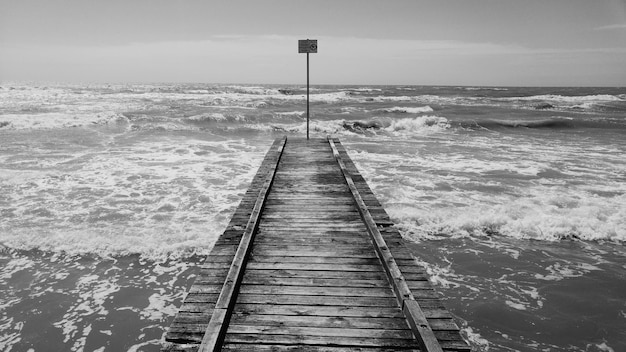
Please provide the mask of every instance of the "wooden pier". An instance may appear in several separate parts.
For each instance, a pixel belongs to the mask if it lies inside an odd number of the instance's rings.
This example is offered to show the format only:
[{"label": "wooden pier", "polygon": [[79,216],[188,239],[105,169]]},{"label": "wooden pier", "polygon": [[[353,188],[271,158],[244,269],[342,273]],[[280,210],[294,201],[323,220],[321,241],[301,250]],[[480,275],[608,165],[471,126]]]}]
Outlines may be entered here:
[{"label": "wooden pier", "polygon": [[207,258],[166,335],[164,351],[470,351],[469,347],[460,336],[459,329],[431,286],[423,269],[417,265],[389,218],[337,139],[283,139],[274,142],[229,224]]}]

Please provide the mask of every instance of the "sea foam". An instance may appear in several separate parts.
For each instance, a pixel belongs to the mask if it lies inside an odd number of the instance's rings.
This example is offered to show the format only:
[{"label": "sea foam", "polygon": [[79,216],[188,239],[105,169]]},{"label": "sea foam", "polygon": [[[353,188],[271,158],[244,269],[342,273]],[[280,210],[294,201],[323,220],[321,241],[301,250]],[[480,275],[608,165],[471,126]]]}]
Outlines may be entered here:
[{"label": "sea foam", "polygon": [[[175,257],[207,252],[225,226],[241,195],[260,163],[265,146],[259,148],[239,140],[216,142],[171,137],[152,142],[136,142],[127,148],[120,146],[81,158],[73,159],[30,170],[22,170],[20,177],[3,178],[0,182],[7,195],[0,202],[3,215],[0,221],[0,243],[5,247],[24,250],[40,250],[73,254],[93,253],[104,257],[121,255],[138,254],[151,258]],[[13,159],[5,168],[14,166],[21,161]]]},{"label": "sea foam", "polygon": [[114,112],[88,113],[70,113],[48,112],[47,113],[29,114],[7,114],[0,116],[0,129],[13,129],[17,130],[40,129],[52,129],[74,127],[81,127],[95,125],[105,125],[121,121],[126,121],[125,117]]},{"label": "sea foam", "polygon": [[407,113],[416,114],[429,112],[433,112],[433,109],[429,106],[423,106],[419,107],[394,107],[390,108],[382,109],[382,111],[394,113]]},{"label": "sea foam", "polygon": [[[387,154],[352,150],[351,155],[392,218],[406,236],[415,240],[455,237],[502,236],[553,241],[572,239],[595,241],[600,240],[620,242],[626,242],[626,188],[612,180],[619,176],[619,164],[614,164],[615,170],[604,174],[601,181],[592,186],[569,183],[568,178],[588,177],[594,171],[576,168],[569,171],[561,165],[561,177],[550,172],[553,162],[561,163],[554,155],[547,154],[544,160],[528,161],[516,156],[515,152],[484,160],[456,154],[447,155],[440,152],[436,156],[428,153],[408,154]],[[474,150],[474,146],[468,145],[468,154]],[[569,176],[562,176],[563,172],[574,172]],[[543,153],[558,153],[547,149]],[[410,147],[401,147],[408,151]]]},{"label": "sea foam", "polygon": [[541,101],[552,101],[574,103],[598,102],[613,101],[620,101],[624,99],[614,95],[606,94],[599,94],[597,95],[571,96],[557,95],[544,95],[526,96],[520,97],[498,98],[496,99],[503,100],[509,100],[507,101],[516,100]]}]

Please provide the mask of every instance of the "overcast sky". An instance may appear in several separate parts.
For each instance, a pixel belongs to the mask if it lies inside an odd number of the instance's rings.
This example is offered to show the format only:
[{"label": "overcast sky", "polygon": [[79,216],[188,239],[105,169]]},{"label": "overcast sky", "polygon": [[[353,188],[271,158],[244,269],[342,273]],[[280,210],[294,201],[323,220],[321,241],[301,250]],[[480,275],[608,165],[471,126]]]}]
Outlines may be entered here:
[{"label": "overcast sky", "polygon": [[390,0],[382,1],[360,0],[227,0],[0,0],[0,81],[125,82],[179,82],[300,84],[306,82],[306,55],[297,53],[297,39],[318,39],[319,51],[311,56],[311,84],[509,85],[534,86],[626,86],[626,0]]}]

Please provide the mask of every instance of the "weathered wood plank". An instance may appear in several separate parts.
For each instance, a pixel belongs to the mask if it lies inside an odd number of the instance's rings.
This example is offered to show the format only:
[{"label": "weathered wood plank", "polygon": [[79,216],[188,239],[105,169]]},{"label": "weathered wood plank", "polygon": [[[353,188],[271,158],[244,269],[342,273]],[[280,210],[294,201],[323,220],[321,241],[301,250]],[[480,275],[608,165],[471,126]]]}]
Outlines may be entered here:
[{"label": "weathered wood plank", "polygon": [[[304,254],[306,252],[327,252],[331,251],[336,252],[342,257],[345,253],[367,253],[368,245],[333,246],[316,244],[317,245],[299,245],[282,243],[278,244],[265,242],[256,244],[254,250],[262,251],[265,250],[284,251],[282,255],[292,253],[300,252]],[[259,251],[254,253],[260,253]]]},{"label": "weathered wood plank", "polygon": [[224,343],[268,344],[273,343],[287,345],[306,345],[329,346],[348,346],[352,348],[357,347],[393,347],[397,349],[412,348],[417,348],[415,341],[411,338],[403,339],[367,338],[368,337],[348,337],[336,336],[330,340],[328,336],[294,335],[282,334],[278,335],[268,334],[254,334],[232,333],[228,333]]},{"label": "weathered wood plank", "polygon": [[339,278],[297,278],[291,277],[287,278],[267,277],[246,277],[243,281],[247,284],[254,285],[269,285],[292,286],[326,287],[341,287],[374,288],[387,286],[387,282],[384,280],[378,280],[370,279],[366,280]]},{"label": "weathered wood plank", "polygon": [[260,285],[252,285],[249,284],[241,286],[240,293],[273,295],[297,295],[301,296],[305,295],[310,296],[322,296],[326,297],[337,296],[343,297],[347,296],[358,297],[378,297],[382,298],[393,297],[393,292],[388,288],[369,288],[365,289],[361,287],[331,287],[327,286],[323,287],[301,286]]},{"label": "weathered wood plank", "polygon": [[262,315],[268,315],[272,314],[283,315],[308,316],[339,317],[385,318],[405,318],[399,307],[369,307],[347,306],[330,306],[308,305],[299,304],[295,305],[279,304],[274,305],[262,304],[244,304],[238,303],[235,308],[233,314]]},{"label": "weathered wood plank", "polygon": [[300,231],[301,226],[297,225],[292,228],[286,226],[270,228],[259,229],[259,233],[282,234],[286,236],[289,235],[299,234],[305,236],[305,235],[316,236],[333,236],[345,234],[357,234],[361,237],[366,236],[365,230],[360,228],[350,228],[342,229],[337,227],[329,229],[323,228],[307,228],[305,225],[304,228],[306,228],[306,232]]},{"label": "weathered wood plank", "polygon": [[[306,270],[284,269],[279,270],[261,269],[250,269],[246,271],[249,276],[268,277],[284,277],[307,278],[345,278],[346,274],[340,271],[316,270]],[[359,272],[351,272],[349,277],[352,279],[360,279],[367,280],[371,279],[382,280],[386,280],[384,273],[375,271],[361,271]]]},{"label": "weathered wood plank", "polygon": [[[399,348],[371,347],[355,347],[345,346],[337,347],[329,346],[309,345],[297,344],[293,345],[287,344],[270,344],[264,345],[256,344],[226,343],[222,349],[222,351],[259,352],[295,352],[293,351],[302,352],[397,352]],[[420,352],[416,349],[402,349],[402,351],[411,352]]]},{"label": "weathered wood plank", "polygon": [[395,298],[387,297],[382,298],[378,297],[364,297],[342,296],[320,296],[298,295],[285,295],[241,294],[238,298],[238,303],[249,304],[285,304],[289,305],[298,304],[309,305],[332,306],[372,307],[398,307]]},{"label": "weathered wood plank", "polygon": [[353,231],[349,230],[345,231],[315,231],[299,232],[287,229],[281,230],[270,231],[266,230],[259,230],[258,234],[259,238],[270,238],[275,237],[288,239],[289,238],[340,238],[344,237],[351,238],[363,238],[369,240],[366,232],[361,230],[357,231]]},{"label": "weathered wood plank", "polygon": [[326,212],[306,212],[308,213],[300,212],[279,212],[272,209],[268,209],[263,215],[263,219],[267,221],[280,220],[286,221],[315,222],[358,222],[360,219],[358,212],[352,212],[348,213],[344,212],[340,213],[330,211]]},{"label": "weathered wood plank", "polygon": [[199,346],[198,344],[173,343],[165,342],[161,348],[161,352],[196,352]]},{"label": "weathered wood plank", "polygon": [[361,265],[339,264],[317,264],[313,263],[309,264],[295,263],[268,263],[250,262],[247,266],[251,269],[287,270],[310,270],[314,271],[318,270],[323,271],[356,272],[376,272],[380,271],[380,265]]},{"label": "weathered wood plank", "polygon": [[409,340],[413,339],[412,332],[408,329],[361,329],[347,328],[339,329],[332,327],[302,327],[263,325],[248,325],[230,324],[228,331],[229,334],[253,334],[276,335],[314,336],[337,337],[354,337],[364,339],[379,339],[383,338],[388,339],[394,339]]},{"label": "weathered wood plank", "polygon": [[322,256],[314,257],[274,256],[266,256],[255,254],[251,257],[254,262],[277,263],[295,263],[318,264],[347,264],[370,265],[378,265],[378,258],[354,258],[332,257],[326,257]]},{"label": "weathered wood plank", "polygon": [[341,317],[335,316],[331,317],[323,316],[304,316],[280,315],[275,313],[268,315],[263,315],[233,314],[230,323],[236,325],[261,326],[284,327],[301,327],[324,328],[347,329],[377,329],[384,330],[388,329],[397,330],[406,330],[406,323],[403,317],[397,318],[393,318],[383,317],[379,318],[367,317]]},{"label": "weathered wood plank", "polygon": [[[364,230],[364,227],[358,222],[356,218],[348,218],[343,220],[339,219],[322,219],[320,214],[312,214],[310,218],[305,218],[300,214],[291,213],[295,215],[290,216],[288,213],[286,217],[280,218],[265,218],[265,220],[263,228],[274,226],[277,227],[289,227],[290,225],[293,227],[309,227],[315,229],[330,227],[339,227],[356,228]],[[277,214],[272,211],[268,215]]]},{"label": "weathered wood plank", "polygon": [[306,238],[299,236],[291,236],[265,235],[262,240],[275,243],[287,243],[297,245],[298,243],[305,244],[338,244],[343,245],[360,244],[367,243],[367,239],[362,237],[348,236],[323,237],[319,236],[311,236],[310,238]]},{"label": "weathered wood plank", "polygon": [[[329,247],[312,247],[308,246],[303,249],[301,246],[289,245],[280,246],[266,245],[264,246],[256,246],[253,250],[253,255],[270,256],[283,256],[285,255],[297,257],[330,257],[353,258],[368,258],[377,259],[376,255],[373,253],[361,250],[350,248],[343,250],[339,248]],[[318,248],[318,251],[306,250],[306,248]]]},{"label": "weathered wood plank", "polygon": [[318,232],[323,231],[327,232],[334,231],[363,231],[364,227],[360,224],[346,224],[342,225],[322,224],[311,225],[295,223],[290,226],[286,223],[266,223],[260,225],[258,228],[262,230],[279,231],[282,229],[290,229],[294,231],[304,231],[309,230]]}]

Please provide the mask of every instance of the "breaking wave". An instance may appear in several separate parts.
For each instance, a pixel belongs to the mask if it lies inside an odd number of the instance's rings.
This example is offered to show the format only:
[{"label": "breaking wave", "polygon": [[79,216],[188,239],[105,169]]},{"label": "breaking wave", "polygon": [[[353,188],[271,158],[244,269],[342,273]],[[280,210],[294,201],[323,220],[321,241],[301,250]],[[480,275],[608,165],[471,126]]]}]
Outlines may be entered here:
[{"label": "breaking wave", "polygon": [[606,119],[576,119],[568,117],[555,117],[546,119],[530,119],[528,120],[514,119],[509,120],[499,119],[469,120],[465,121],[457,121],[452,125],[467,129],[486,129],[490,130],[523,128],[534,129],[551,129],[555,130],[572,129],[626,129],[626,125],[622,122]]},{"label": "breaking wave", "polygon": [[574,123],[571,118],[550,118],[552,119],[530,120],[478,120],[458,122],[458,125],[463,128],[473,129],[480,128],[488,129],[509,128],[549,128],[554,129],[569,128],[573,127]]},{"label": "breaking wave", "polygon": [[362,133],[366,131],[375,132],[380,131],[396,135],[399,134],[421,134],[446,130],[450,127],[450,123],[445,117],[433,116],[421,116],[413,118],[404,118],[400,119],[384,118],[377,118],[366,120],[344,121],[342,125],[345,130],[357,133]]},{"label": "breaking wave", "polygon": [[619,96],[607,94],[590,95],[578,96],[573,96],[555,95],[550,94],[546,95],[539,95],[529,96],[515,97],[499,98],[497,99],[512,101],[510,100],[535,101],[553,101],[557,102],[578,103],[598,102],[615,101],[623,101],[624,99]]},{"label": "breaking wave", "polygon": [[89,113],[79,113],[73,114],[53,112],[29,114],[5,114],[0,117],[0,129],[25,130],[32,130],[63,128],[91,126],[96,125],[106,125],[126,121],[126,118],[121,114],[113,112]]},{"label": "breaking wave", "polygon": [[433,112],[434,110],[429,106],[423,106],[421,107],[395,107],[383,109],[381,111],[393,113],[407,113],[416,114],[429,112]]},{"label": "breaking wave", "polygon": [[626,201],[624,194],[610,199],[589,197],[582,200],[575,199],[565,204],[561,203],[565,197],[548,193],[544,195],[536,195],[532,198],[519,198],[501,206],[490,208],[485,205],[474,207],[457,207],[452,205],[446,208],[431,207],[425,208],[399,204],[389,204],[388,210],[405,234],[416,240],[452,237],[499,236],[550,241],[569,240],[585,240],[589,241],[604,240],[619,242],[626,242],[626,224],[624,220],[625,214],[621,204]]}]

